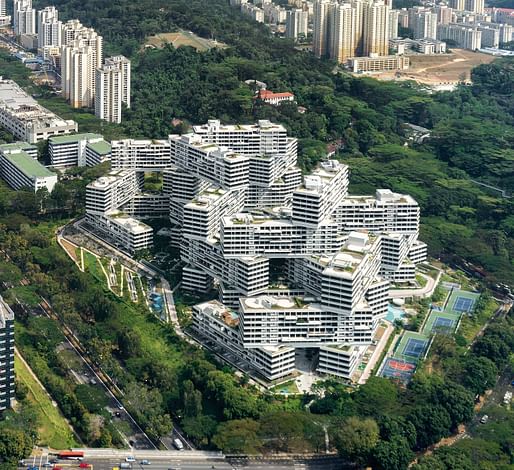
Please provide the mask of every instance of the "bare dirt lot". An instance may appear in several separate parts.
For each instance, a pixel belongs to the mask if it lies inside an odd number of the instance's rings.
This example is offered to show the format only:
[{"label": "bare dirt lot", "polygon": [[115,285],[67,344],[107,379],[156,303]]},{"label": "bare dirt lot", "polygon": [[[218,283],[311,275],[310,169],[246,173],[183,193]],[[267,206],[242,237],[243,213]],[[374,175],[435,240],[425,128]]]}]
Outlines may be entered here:
[{"label": "bare dirt lot", "polygon": [[190,46],[200,51],[205,51],[215,47],[221,48],[225,48],[228,46],[221,42],[215,40],[205,39],[200,37],[189,31],[177,31],[179,32],[161,33],[154,36],[148,37],[144,47],[162,48],[167,43],[171,44],[176,48],[183,46]]},{"label": "bare dirt lot", "polygon": [[492,62],[496,57],[486,54],[460,49],[453,49],[450,54],[433,55],[429,56],[423,55],[414,55],[410,56],[410,69],[403,71],[395,71],[385,72],[374,75],[376,78],[386,80],[414,80],[419,83],[434,86],[452,85],[462,81],[468,82],[470,79],[470,73],[473,68],[479,65]]}]

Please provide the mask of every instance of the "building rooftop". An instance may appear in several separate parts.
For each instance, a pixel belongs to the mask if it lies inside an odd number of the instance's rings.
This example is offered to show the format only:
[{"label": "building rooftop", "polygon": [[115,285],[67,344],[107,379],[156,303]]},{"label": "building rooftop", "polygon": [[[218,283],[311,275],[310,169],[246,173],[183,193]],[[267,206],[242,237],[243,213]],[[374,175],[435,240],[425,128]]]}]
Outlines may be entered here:
[{"label": "building rooftop", "polygon": [[214,300],[194,306],[196,309],[206,315],[211,316],[223,322],[227,326],[234,329],[238,327],[240,320],[238,313],[222,304],[221,302]]},{"label": "building rooftop", "polygon": [[33,178],[37,177],[40,178],[45,177],[56,176],[56,174],[51,171],[29,155],[25,151],[21,151],[16,153],[10,153],[3,156],[14,165],[22,172],[27,176]]},{"label": "building rooftop", "polygon": [[30,144],[26,142],[16,142],[14,143],[4,144],[0,145],[0,152],[9,152],[23,150],[28,150],[28,149],[37,151],[37,147],[34,145]]},{"label": "building rooftop", "polygon": [[87,146],[88,147],[96,153],[100,155],[106,155],[111,153],[111,144],[106,141],[102,139],[101,141],[96,142],[92,143],[88,143]]},{"label": "building rooftop", "polygon": [[131,233],[135,235],[148,232],[153,230],[151,227],[136,219],[135,219],[120,211],[115,210],[105,214],[111,221],[118,225],[122,226]]},{"label": "building rooftop", "polygon": [[14,81],[4,79],[0,75],[0,109],[4,109],[20,121],[26,123],[36,123],[38,128],[45,128],[70,125],[77,125],[73,120],[64,120],[49,110],[40,105],[20,87]]},{"label": "building rooftop", "polygon": [[91,133],[81,133],[77,134],[58,136],[50,137],[49,141],[53,144],[64,144],[75,143],[83,140],[104,139],[102,135]]},{"label": "building rooftop", "polygon": [[307,302],[306,298],[299,296],[292,297],[284,296],[261,295],[259,296],[241,298],[239,299],[241,307],[243,311],[270,310],[318,310],[317,305]]},{"label": "building rooftop", "polygon": [[223,124],[218,120],[209,120],[207,124],[193,126],[194,133],[204,134],[210,131],[225,132],[235,132],[237,131],[246,132],[262,130],[268,130],[273,129],[279,131],[287,132],[284,126],[280,124],[275,124],[268,120],[260,120],[254,124],[237,124],[233,125]]},{"label": "building rooftop", "polygon": [[319,167],[314,170],[311,174],[305,176],[302,184],[296,191],[315,193],[321,193],[336,175],[341,170],[347,169],[347,166],[335,160],[327,160],[329,161],[322,162]]}]

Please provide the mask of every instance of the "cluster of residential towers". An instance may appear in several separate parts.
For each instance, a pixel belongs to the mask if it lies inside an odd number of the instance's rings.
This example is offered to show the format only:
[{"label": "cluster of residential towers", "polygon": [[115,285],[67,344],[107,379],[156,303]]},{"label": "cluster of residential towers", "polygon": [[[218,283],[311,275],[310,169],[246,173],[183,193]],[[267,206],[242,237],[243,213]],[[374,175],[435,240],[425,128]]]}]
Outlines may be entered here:
[{"label": "cluster of residential towers", "polygon": [[[147,141],[125,140],[112,142],[111,173],[88,185],[86,199],[86,220],[91,228],[125,250],[136,251],[151,246],[153,230],[138,219],[144,216],[169,216],[173,226],[171,243],[179,248],[184,266],[181,288],[196,295],[217,292],[218,299],[197,305],[193,308],[193,330],[199,338],[244,358],[267,379],[272,380],[289,374],[295,369],[295,350],[312,348],[319,354],[318,371],[344,377],[352,374],[365,347],[372,342],[379,320],[386,314],[389,282],[407,282],[415,279],[415,265],[426,259],[426,245],[418,240],[419,206],[411,197],[379,189],[374,196],[348,196],[349,168],[336,160],[325,160],[309,175],[303,176],[297,166],[297,140],[288,136],[283,126],[264,121],[251,125],[223,125],[215,119],[185,135],[172,135],[167,140]],[[143,172],[163,173],[163,193],[149,194],[143,191]]]}]

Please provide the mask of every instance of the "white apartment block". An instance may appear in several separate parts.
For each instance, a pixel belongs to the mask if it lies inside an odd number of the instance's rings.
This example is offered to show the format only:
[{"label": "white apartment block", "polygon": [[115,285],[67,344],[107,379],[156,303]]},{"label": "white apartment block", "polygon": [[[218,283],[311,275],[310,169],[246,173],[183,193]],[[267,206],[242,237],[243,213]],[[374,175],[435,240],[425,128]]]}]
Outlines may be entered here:
[{"label": "white apartment block", "polygon": [[316,371],[319,373],[331,376],[340,377],[344,379],[350,379],[360,363],[365,348],[351,345],[336,345],[332,346],[321,346],[319,349],[319,354],[318,365]]},{"label": "white apartment block", "polygon": [[92,108],[94,105],[94,99],[96,79],[96,70],[102,65],[103,53],[103,38],[96,33],[93,29],[85,28],[77,22],[68,22],[63,27],[63,45],[61,51],[61,78],[63,95],[70,103],[72,107],[77,108],[85,107]]},{"label": "white apartment block", "polygon": [[389,12],[389,39],[397,38],[399,36],[398,32],[399,28],[399,10],[392,10],[392,8]]},{"label": "white apartment block", "polygon": [[24,35],[34,35],[36,32],[36,11],[32,7],[32,0],[14,0],[13,6],[14,6],[13,12],[14,18],[13,22],[14,24],[14,32],[17,36]]},{"label": "white apartment block", "polygon": [[120,211],[113,211],[93,217],[86,213],[86,219],[94,228],[98,232],[105,237],[120,249],[126,252],[133,253],[150,248],[153,244],[153,228]]},{"label": "white apartment block", "polygon": [[53,6],[49,6],[38,12],[37,16],[38,32],[38,49],[42,49],[48,46],[62,46],[62,22],[58,20],[58,10]]},{"label": "white apartment block", "polygon": [[212,301],[197,305],[193,309],[193,326],[196,333],[204,339],[220,345],[240,359],[244,358],[267,380],[272,381],[288,375],[295,369],[295,349],[286,346],[245,349],[239,337],[238,328],[240,319],[238,313],[217,301]]},{"label": "white apartment block", "polygon": [[115,65],[108,65],[104,64],[102,67],[96,70],[95,91],[95,115],[99,118],[106,121],[116,123],[121,123],[122,117],[122,71]]},{"label": "white apartment block", "polygon": [[364,4],[363,23],[363,55],[368,56],[376,55],[383,56],[388,54],[389,35],[389,14],[390,6],[380,0],[371,2]]},{"label": "white apartment block", "polygon": [[286,37],[296,39],[300,36],[307,37],[308,29],[308,20],[309,18],[308,11],[304,11],[303,9],[295,9],[293,10],[288,10],[286,17]]},{"label": "white apartment block", "polygon": [[149,226],[132,217],[119,209],[140,195],[143,185],[144,175],[131,170],[113,170],[107,176],[101,177],[87,186],[86,191],[86,221],[99,234],[124,251],[132,253],[151,247],[153,243],[153,229]]},{"label": "white apartment block", "polygon": [[437,34],[437,13],[433,13],[430,9],[425,9],[422,7],[415,7],[410,10],[409,26],[413,31],[413,35],[414,39],[422,39],[426,38],[435,39]]},{"label": "white apartment block", "polygon": [[445,40],[451,40],[456,42],[458,46],[465,49],[476,50],[481,48],[482,40],[482,32],[477,27],[464,25],[464,24],[451,23],[447,25],[443,24],[439,24],[437,28],[437,39],[444,41]]},{"label": "white apartment block", "polygon": [[243,3],[242,1],[241,6],[241,12],[245,15],[249,17],[253,20],[257,22],[264,23],[264,10],[250,3]]},{"label": "white apartment block", "polygon": [[141,191],[143,184],[143,175],[137,173],[131,170],[113,170],[106,176],[101,177],[88,185],[86,189],[86,213],[95,215],[107,213],[115,211],[124,204],[128,203],[133,197]]},{"label": "white apartment block", "polygon": [[111,142],[111,165],[113,169],[129,169],[141,172],[162,171],[171,166],[171,162],[170,143],[166,140],[140,140],[126,139]]},{"label": "white apartment block", "polygon": [[57,182],[57,175],[46,168],[37,160],[37,148],[21,141],[20,143],[0,145],[0,175],[2,179],[14,189],[29,189],[35,192],[45,187],[50,194]]},{"label": "white apartment block", "polygon": [[109,159],[111,152],[110,144],[108,144],[100,134],[84,133],[82,134],[77,134],[50,138],[48,142],[51,166],[57,168],[64,168],[74,166],[93,166]]},{"label": "white apartment block", "polygon": [[9,26],[11,22],[11,16],[7,14],[7,0],[0,0],[0,28],[2,27]]},{"label": "white apartment block", "polygon": [[28,95],[13,81],[3,79],[0,75],[0,125],[15,136],[18,140],[34,143],[44,140],[56,135],[68,134],[72,132],[77,132],[78,127],[76,122],[72,120],[65,120],[60,118],[52,112],[41,106],[33,98]]},{"label": "white apartment block", "polygon": [[114,56],[106,59],[104,65],[96,71],[95,110],[95,115],[101,119],[111,122],[121,123],[122,115],[122,103],[130,108],[131,78],[131,66],[130,61],[123,56]]}]

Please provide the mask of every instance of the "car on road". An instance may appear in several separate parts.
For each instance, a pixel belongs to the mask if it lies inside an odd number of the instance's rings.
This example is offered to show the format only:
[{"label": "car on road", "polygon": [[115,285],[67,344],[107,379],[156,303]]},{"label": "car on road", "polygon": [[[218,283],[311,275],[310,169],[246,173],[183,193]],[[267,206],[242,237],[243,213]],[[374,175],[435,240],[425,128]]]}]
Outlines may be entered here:
[{"label": "car on road", "polygon": [[488,415],[483,415],[481,419],[480,418],[480,423],[485,424],[487,423],[489,419]]},{"label": "car on road", "polygon": [[81,462],[79,466],[79,468],[89,468],[90,466],[90,464],[89,463]]},{"label": "car on road", "polygon": [[143,465],[151,465],[151,462],[148,460],[144,459],[140,461],[140,464]]},{"label": "car on road", "polygon": [[118,409],[121,410],[125,409],[124,408],[124,407],[120,402],[118,405]]},{"label": "car on road", "polygon": [[136,460],[134,456],[127,456],[125,459],[126,462],[136,462]]},{"label": "car on road", "polygon": [[173,445],[175,446],[177,450],[183,450],[184,448],[184,446],[181,440],[177,438],[176,437],[173,441]]},{"label": "car on road", "polygon": [[43,467],[52,467],[53,465],[53,463],[49,462],[47,462],[43,464]]}]

